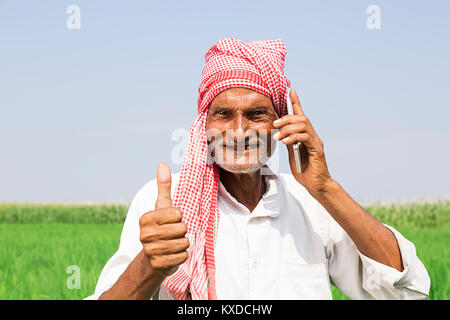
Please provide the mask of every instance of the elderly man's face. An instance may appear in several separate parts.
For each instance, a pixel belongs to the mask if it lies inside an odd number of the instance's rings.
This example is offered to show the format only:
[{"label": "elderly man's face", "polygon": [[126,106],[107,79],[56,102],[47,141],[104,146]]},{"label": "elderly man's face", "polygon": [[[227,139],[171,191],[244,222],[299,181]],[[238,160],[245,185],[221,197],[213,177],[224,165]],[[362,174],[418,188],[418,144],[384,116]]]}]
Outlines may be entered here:
[{"label": "elderly man's face", "polygon": [[228,171],[236,173],[248,173],[256,171],[264,165],[274,151],[275,145],[272,141],[271,135],[273,127],[272,122],[278,118],[270,98],[255,91],[245,88],[230,88],[223,91],[214,98],[211,102],[207,117],[206,129],[210,143],[210,153],[216,163],[222,168]]}]

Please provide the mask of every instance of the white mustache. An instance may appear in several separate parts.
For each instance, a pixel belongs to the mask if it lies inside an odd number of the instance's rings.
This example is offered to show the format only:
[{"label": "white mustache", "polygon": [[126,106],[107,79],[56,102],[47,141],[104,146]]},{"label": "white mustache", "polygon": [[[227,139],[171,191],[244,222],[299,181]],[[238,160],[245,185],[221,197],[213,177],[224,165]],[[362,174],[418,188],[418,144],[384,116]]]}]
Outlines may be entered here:
[{"label": "white mustache", "polygon": [[[268,159],[275,149],[277,143],[271,143],[272,135],[277,131],[273,130],[258,130],[249,130],[242,135],[235,134],[233,130],[227,130],[227,133],[221,132],[217,130],[208,131],[208,163],[216,162],[222,166],[231,165],[232,167],[237,164],[257,164],[266,163]],[[249,158],[245,157],[244,158],[245,152],[249,152]],[[212,136],[211,131],[216,134]],[[231,170],[231,166],[227,169]],[[247,133],[245,137],[242,136]],[[231,163],[237,161],[235,164]]]},{"label": "white mustache", "polygon": [[243,138],[239,138],[239,140],[234,139],[235,135],[233,130],[227,130],[227,133],[223,134],[222,132],[213,132],[217,134],[213,135],[208,135],[208,142],[220,147],[221,146],[229,148],[233,148],[258,147],[263,145],[267,145],[267,140],[272,138],[266,134],[266,132],[257,134],[255,130],[247,130],[250,134]]},{"label": "white mustache", "polygon": [[231,149],[238,149],[253,148],[257,148],[267,144],[263,141],[266,139],[260,139],[254,138],[248,140],[246,139],[242,141],[229,141],[220,139],[216,139],[216,140],[212,142],[216,147],[223,147]]}]

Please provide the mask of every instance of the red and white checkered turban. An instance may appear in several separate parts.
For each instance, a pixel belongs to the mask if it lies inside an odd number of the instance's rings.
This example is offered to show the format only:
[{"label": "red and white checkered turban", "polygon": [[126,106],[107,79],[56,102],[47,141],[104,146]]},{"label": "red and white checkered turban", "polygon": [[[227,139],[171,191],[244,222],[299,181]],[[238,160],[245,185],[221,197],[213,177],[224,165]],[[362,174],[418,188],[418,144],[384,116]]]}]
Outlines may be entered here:
[{"label": "red and white checkered turban", "polygon": [[183,213],[183,221],[187,226],[188,230],[187,235],[190,241],[189,256],[186,262],[181,265],[175,273],[165,279],[162,284],[177,299],[217,299],[215,287],[215,271],[214,246],[219,217],[217,206],[217,197],[219,177],[218,165],[209,163],[207,157],[208,147],[206,131],[206,118],[210,103],[216,95],[226,89],[233,87],[242,87],[254,90],[271,98],[277,114],[281,117],[287,113],[286,97],[290,84],[283,71],[286,52],[285,45],[281,40],[244,42],[240,40],[231,38],[223,38],[211,47],[205,56],[206,64],[202,72],[202,78],[199,86],[198,115],[191,128],[188,143],[183,161],[179,183],[175,189],[174,206],[180,208]]}]

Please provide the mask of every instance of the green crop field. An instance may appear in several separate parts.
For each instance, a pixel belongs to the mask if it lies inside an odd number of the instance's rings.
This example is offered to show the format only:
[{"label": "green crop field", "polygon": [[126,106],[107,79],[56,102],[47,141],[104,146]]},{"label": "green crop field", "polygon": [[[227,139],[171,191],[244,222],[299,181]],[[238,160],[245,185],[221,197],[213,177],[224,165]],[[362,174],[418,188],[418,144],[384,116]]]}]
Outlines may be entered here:
[{"label": "green crop field", "polygon": [[[0,299],[82,299],[92,294],[101,271],[106,262],[117,249],[124,219],[128,208],[124,205],[69,205],[47,204],[0,204]],[[450,201],[442,201],[435,203],[422,203],[398,205],[385,205],[369,206],[365,208],[382,221],[394,227],[416,245],[417,253],[427,269],[431,279],[430,299],[450,299],[449,281]],[[80,271],[80,288],[68,285],[71,274],[70,266],[78,266]],[[346,299],[336,288],[332,288],[333,299]]]}]

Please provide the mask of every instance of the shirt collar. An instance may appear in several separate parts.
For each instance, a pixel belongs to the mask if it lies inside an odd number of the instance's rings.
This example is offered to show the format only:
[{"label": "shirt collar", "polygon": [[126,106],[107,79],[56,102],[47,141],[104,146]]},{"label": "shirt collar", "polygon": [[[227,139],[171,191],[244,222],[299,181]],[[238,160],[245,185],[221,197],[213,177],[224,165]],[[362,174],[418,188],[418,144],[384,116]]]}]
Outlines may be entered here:
[{"label": "shirt collar", "polygon": [[[278,176],[266,165],[261,169],[265,170],[263,175],[266,186],[266,190],[259,202],[257,206],[250,215],[253,219],[253,217],[271,217],[275,218],[279,215],[282,209],[282,203],[280,191],[281,191]],[[221,181],[219,181],[218,192],[219,190],[219,196],[223,196],[226,200],[230,202],[241,211],[248,213],[249,211],[243,204],[239,202],[228,192],[224,186]]]}]

